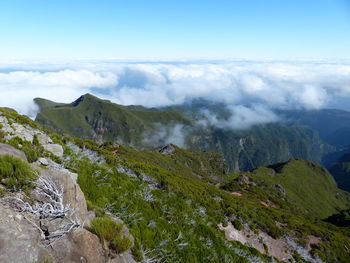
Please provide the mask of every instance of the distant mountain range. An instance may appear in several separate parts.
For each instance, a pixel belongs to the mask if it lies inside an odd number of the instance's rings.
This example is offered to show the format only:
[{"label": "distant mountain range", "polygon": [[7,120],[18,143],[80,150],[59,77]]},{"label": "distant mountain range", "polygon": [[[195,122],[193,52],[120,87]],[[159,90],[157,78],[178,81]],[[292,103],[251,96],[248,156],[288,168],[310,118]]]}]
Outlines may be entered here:
[{"label": "distant mountain range", "polygon": [[348,134],[350,130],[350,112],[339,110],[324,110],[312,111],[302,110],[276,111],[281,121],[272,123],[253,125],[250,129],[240,130],[221,128],[209,124],[201,125],[206,117],[203,113],[203,109],[208,110],[221,119],[227,119],[230,114],[223,105],[202,101],[159,109],[139,106],[121,106],[86,93],[71,104],[58,103],[39,98],[34,99],[41,111],[37,114],[36,121],[46,128],[51,129],[59,133],[97,141],[97,142],[110,141],[132,146],[141,149],[154,149],[172,143],[191,149],[202,151],[215,151],[222,154],[230,171],[248,171],[257,167],[286,161],[292,158],[299,158],[318,162],[330,167],[349,149],[350,141]]},{"label": "distant mountain range", "polygon": [[[0,262],[22,262],[30,254],[29,262],[72,262],[85,257],[89,262],[113,262],[120,259],[127,263],[146,262],[248,262],[282,262],[343,263],[350,261],[349,219],[350,193],[338,188],[333,178],[323,166],[311,161],[293,158],[287,161],[230,174],[221,154],[215,152],[184,149],[172,144],[151,150],[135,148],[112,141],[101,141],[105,136],[120,135],[109,130],[118,127],[121,135],[131,139],[138,138],[135,142],[144,143],[144,133],[160,132],[161,122],[154,122],[164,117],[163,125],[175,128],[177,124],[188,129],[195,125],[195,118],[166,109],[146,109],[138,106],[124,107],[87,95],[71,104],[59,104],[44,100],[36,100],[42,103],[42,111],[38,116],[47,122],[46,127],[62,132],[77,132],[78,137],[66,136],[42,129],[41,125],[9,109],[0,108],[0,222],[0,242]],[[304,131],[309,131],[316,136],[318,132],[297,125],[269,124],[244,131],[245,136],[261,139],[260,143],[237,138],[239,147],[258,151],[260,147],[273,146],[275,140],[288,141],[290,128],[300,142]],[[34,206],[43,206],[39,186],[39,182],[44,182],[43,195],[52,194],[53,209],[61,209],[56,200],[66,205],[73,204],[78,211],[57,216],[54,221],[38,213]],[[97,116],[95,121],[103,120],[102,124],[110,123],[109,129],[97,129],[90,123],[92,116]],[[65,185],[64,191],[50,185],[47,175],[57,179],[59,184]],[[68,228],[64,220],[71,222],[77,215],[83,216],[79,222]],[[204,133],[189,130],[187,136],[196,133],[205,141]],[[305,147],[299,149],[291,142],[284,147],[295,147],[304,154]],[[66,231],[59,232],[51,230],[54,224]],[[118,120],[124,120],[126,124],[119,127]],[[127,133],[139,128],[129,138]],[[213,127],[208,127],[206,133],[212,132]],[[95,140],[81,139],[79,135]],[[64,193],[64,199],[60,198],[60,192]],[[273,140],[266,137],[270,132]],[[267,147],[266,153],[274,151]],[[56,242],[57,233],[62,233]],[[31,247],[29,252],[22,247]]]}]

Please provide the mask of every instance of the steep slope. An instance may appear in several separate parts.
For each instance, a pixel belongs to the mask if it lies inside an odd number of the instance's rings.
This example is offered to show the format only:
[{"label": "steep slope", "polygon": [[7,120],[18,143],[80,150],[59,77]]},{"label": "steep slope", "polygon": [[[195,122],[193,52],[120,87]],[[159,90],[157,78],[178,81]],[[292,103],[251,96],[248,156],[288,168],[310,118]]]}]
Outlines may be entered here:
[{"label": "steep slope", "polygon": [[184,145],[188,148],[204,151],[208,150],[215,151],[223,155],[230,171],[246,171],[262,165],[266,165],[278,162],[282,162],[294,157],[320,162],[324,154],[331,150],[330,146],[322,142],[315,131],[299,125],[286,125],[279,123],[274,123],[262,125],[256,125],[247,130],[236,130],[219,128],[212,125],[199,125],[198,121],[206,117],[200,112],[204,108],[208,108],[223,118],[229,117],[229,112],[219,105],[212,105],[202,101],[200,105],[190,106],[185,105],[167,108],[163,110],[155,109],[148,109],[141,106],[129,106],[125,107],[102,100],[87,94],[70,104],[63,105],[41,99],[35,100],[41,108],[41,112],[37,116],[36,121],[48,128],[52,127],[56,131],[66,135],[76,136],[82,138],[88,138],[98,141],[108,140],[149,149],[169,143]]},{"label": "steep slope", "polygon": [[[298,160],[271,168],[259,168],[260,176],[251,173],[228,175],[220,157],[215,153],[184,150],[173,145],[169,145],[156,151],[140,150],[110,142],[99,144],[92,141],[43,132],[38,125],[20,115],[3,110],[2,142],[11,144],[18,148],[30,148],[40,156],[35,165],[47,166],[42,170],[57,169],[73,171],[78,174],[77,181],[85,196],[88,209],[94,211],[97,217],[91,224],[91,231],[97,234],[102,241],[104,251],[114,258],[111,262],[122,262],[120,251],[128,250],[136,261],[192,262],[277,262],[272,257],[285,262],[291,261],[304,262],[349,262],[350,256],[346,249],[350,246],[348,230],[320,220],[323,216],[339,209],[348,208],[347,195],[336,188],[323,168],[315,164]],[[61,146],[64,150],[61,156],[53,155],[42,149],[38,136],[30,136],[34,132],[49,136],[52,142]],[[134,239],[133,243],[119,235],[121,228],[116,217],[122,219],[128,227]],[[298,199],[297,192],[302,190],[297,187],[295,180],[304,185],[303,189],[310,188],[303,198]],[[310,209],[315,203],[310,198],[318,198],[318,205]],[[320,184],[313,186],[315,180],[320,180]],[[33,156],[33,152],[27,151],[27,156]],[[287,180],[279,180],[280,176],[289,178]],[[292,181],[294,172],[297,176]],[[273,171],[275,175],[267,175]]]},{"label": "steep slope", "polygon": [[350,139],[348,135],[350,131],[350,112],[342,110],[332,109],[323,109],[321,110],[308,110],[280,111],[279,113],[285,121],[295,123],[299,123],[303,125],[307,126],[317,131],[322,139],[329,144],[339,147],[350,146]]},{"label": "steep slope", "polygon": [[333,165],[332,165],[329,169],[331,173],[334,177],[338,184],[339,188],[343,189],[347,191],[350,191],[350,154],[348,153],[344,155]]},{"label": "steep slope", "polygon": [[212,126],[207,130],[193,131],[188,142],[188,147],[199,150],[210,150],[222,153],[231,171],[245,171],[253,169],[259,166],[273,164],[273,163],[286,161],[291,158],[300,158],[320,162],[324,153],[329,151],[330,147],[321,141],[316,132],[307,128],[297,125],[286,126],[279,123],[272,123],[263,125],[257,125],[247,130],[238,130],[218,129]]},{"label": "steep slope", "polygon": [[120,105],[114,104],[106,100],[102,100],[89,94],[82,96],[70,104],[60,104],[37,98],[34,100],[39,106],[41,110],[35,120],[45,127],[51,127],[56,131],[64,134],[102,141],[110,140],[140,146],[142,142],[144,131],[156,130],[156,124],[166,125],[174,122],[184,124],[190,124],[189,120],[177,113],[166,111],[155,111],[145,110],[141,108],[128,108]]},{"label": "steep slope", "polygon": [[350,193],[338,189],[334,179],[328,171],[320,165],[312,162],[298,159],[293,159],[288,162],[276,164],[266,167],[261,167],[249,172],[242,173],[234,176],[233,180],[223,186],[224,189],[234,191],[244,179],[247,183],[243,189],[251,194],[257,194],[261,200],[268,200],[272,204],[285,206],[285,202],[292,204],[295,209],[300,213],[309,214],[321,218],[326,218],[329,216],[349,207],[350,197]]},{"label": "steep slope", "polygon": [[[86,199],[77,182],[77,174],[71,172],[58,163],[64,159],[62,141],[54,140],[60,144],[55,144],[50,137],[36,124],[29,119],[6,109],[0,109],[0,143],[0,235],[0,262],[7,262],[90,262],[103,263],[107,262],[118,263],[136,263],[131,254],[132,238],[127,229],[118,219],[109,219],[118,228],[109,230],[114,232],[112,236],[118,238],[118,242],[114,241],[114,247],[106,247],[108,243],[96,229],[95,225],[99,218],[95,218],[95,214],[87,209]],[[57,149],[62,148],[62,155]],[[26,148],[25,152],[19,151]]]}]

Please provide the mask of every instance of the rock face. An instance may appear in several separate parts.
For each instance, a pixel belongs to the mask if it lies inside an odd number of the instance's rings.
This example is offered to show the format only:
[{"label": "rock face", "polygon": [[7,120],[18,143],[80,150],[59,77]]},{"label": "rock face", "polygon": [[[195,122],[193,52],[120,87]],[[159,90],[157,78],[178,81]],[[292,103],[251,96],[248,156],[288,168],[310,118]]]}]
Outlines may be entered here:
[{"label": "rock face", "polygon": [[[55,262],[92,262],[101,263],[107,261],[100,241],[98,237],[82,227],[74,229],[67,235],[47,246],[42,243],[41,231],[34,226],[34,224],[39,225],[33,218],[29,217],[24,213],[18,212],[11,208],[1,204],[0,207],[0,262],[43,262],[46,260],[52,260]],[[51,168],[44,169],[32,164],[32,167],[38,171],[41,177],[50,179],[58,186],[64,188],[63,197],[63,201],[65,204],[69,203],[74,212],[73,218],[84,224],[84,226],[89,226],[90,220],[94,217],[94,213],[87,211],[85,198],[79,186],[75,182],[70,173],[65,172]],[[49,231],[56,231],[63,222],[64,219],[55,219],[53,220],[41,220],[40,225],[43,230],[43,226]],[[3,153],[6,148],[16,156],[21,156],[20,151],[13,151],[12,147],[6,147],[0,144]]]},{"label": "rock face", "polygon": [[176,149],[174,146],[175,145],[169,144],[165,146],[158,150],[158,152],[163,154],[170,155],[175,153]]},{"label": "rock face", "polygon": [[98,237],[85,229],[80,228],[72,232],[66,237],[59,240],[52,245],[52,248],[42,246],[40,234],[38,230],[21,215],[9,208],[0,205],[0,262],[8,263],[17,262],[15,263],[34,262],[45,262],[45,260],[51,260],[54,262],[66,262],[73,263],[83,262],[100,263],[107,262],[100,242]]},{"label": "rock face", "polygon": [[[88,211],[84,195],[76,181],[76,175],[64,169],[57,169],[51,160],[45,159],[47,165],[44,169],[35,164],[31,164],[33,169],[37,170],[41,178],[47,178],[56,184],[58,188],[64,189],[63,194],[63,204],[69,203],[71,208],[74,210],[73,218],[81,223],[81,227],[75,228],[66,235],[59,239],[49,245],[43,240],[42,232],[38,226],[49,231],[55,231],[63,223],[64,219],[55,219],[51,220],[40,219],[40,225],[35,218],[23,212],[18,211],[5,203],[0,202],[0,262],[10,263],[15,262],[17,263],[26,262],[34,263],[49,260],[53,262],[84,263],[88,262],[95,263],[113,262],[116,263],[135,263],[130,251],[119,255],[113,259],[108,258],[98,237],[84,227],[89,227],[91,219],[95,216],[93,212]],[[0,144],[0,155],[9,154],[26,161],[24,153],[6,144]],[[31,193],[31,198],[35,198],[35,193]]]},{"label": "rock face", "polygon": [[23,125],[15,122],[15,123],[10,122],[5,116],[0,115],[1,130],[7,134],[5,137],[6,140],[9,140],[15,137],[18,137],[26,141],[33,142],[34,136],[37,136],[39,142],[45,150],[50,152],[58,157],[62,157],[64,151],[62,146],[54,143],[48,135],[39,130],[29,126],[30,125]]},{"label": "rock face", "polygon": [[9,208],[0,205],[0,262],[36,262],[40,256],[45,257],[49,255],[46,253],[45,249],[39,246],[40,240],[40,235],[38,231],[36,231],[30,223],[16,212]]},{"label": "rock face", "polygon": [[85,224],[89,225],[89,222],[94,216],[92,212],[88,212],[86,202],[84,195],[79,186],[74,180],[71,174],[72,173],[68,173],[54,169],[50,168],[45,169],[38,167],[33,167],[40,172],[40,176],[50,178],[57,186],[61,186],[64,190],[63,202],[66,204],[69,203],[71,208],[74,210],[74,216],[81,222],[85,222]]},{"label": "rock face", "polygon": [[[112,259],[104,248],[98,236],[89,231],[90,223],[95,216],[94,212],[88,211],[84,195],[77,182],[77,174],[71,172],[61,165],[48,158],[41,157],[34,163],[30,164],[33,169],[37,171],[38,177],[37,181],[32,183],[36,186],[27,193],[20,192],[10,193],[0,185],[5,192],[5,197],[0,198],[0,262],[10,263],[14,262],[19,263],[23,262],[35,263],[39,262],[98,263],[112,262],[117,263],[135,263],[130,250]],[[18,137],[25,141],[34,142],[36,137],[39,144],[47,151],[61,158],[64,154],[63,147],[59,144],[55,144],[47,134],[40,130],[27,124],[20,124],[11,119],[9,119],[0,112],[0,130],[5,141]],[[8,154],[27,162],[26,155],[21,151],[7,144],[0,143],[0,156]],[[90,150],[80,150],[75,154],[103,162],[105,160]],[[122,229],[128,237],[133,240],[126,226]]]},{"label": "rock face", "polygon": [[82,263],[88,262],[95,263],[102,263],[107,262],[102,246],[98,237],[87,230],[82,228],[80,228],[70,233],[66,239],[62,239],[57,242],[53,245],[51,254],[57,262]]},{"label": "rock face", "polygon": [[0,143],[0,156],[3,155],[7,155],[5,154],[11,155],[20,159],[24,161],[27,161],[27,159],[24,153],[23,152],[18,150],[10,145],[6,144]]},{"label": "rock face", "polygon": [[41,146],[45,147],[43,148],[46,150],[50,152],[56,156],[58,157],[62,157],[64,151],[62,146],[58,144],[45,144]]}]

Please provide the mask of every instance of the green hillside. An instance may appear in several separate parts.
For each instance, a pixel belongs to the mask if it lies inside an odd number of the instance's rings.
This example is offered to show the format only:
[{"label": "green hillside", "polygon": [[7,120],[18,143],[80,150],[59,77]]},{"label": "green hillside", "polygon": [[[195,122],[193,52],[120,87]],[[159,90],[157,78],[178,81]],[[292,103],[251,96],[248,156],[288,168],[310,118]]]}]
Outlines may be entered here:
[{"label": "green hillside", "polygon": [[304,110],[284,111],[280,111],[280,115],[288,122],[297,123],[307,126],[319,132],[322,139],[326,142],[337,147],[350,145],[350,139],[348,135],[350,131],[350,112],[342,110],[332,109],[323,109],[321,110]]},{"label": "green hillside", "polygon": [[329,151],[331,148],[328,144],[323,143],[316,132],[308,128],[297,125],[288,126],[278,123],[269,123],[271,124],[259,125],[254,126],[248,130],[238,130],[218,129],[212,126],[207,130],[196,130],[189,136],[188,147],[199,150],[210,150],[222,153],[231,171],[245,171],[253,169],[260,166],[286,161],[292,158],[300,158],[318,162],[321,162],[323,154]]},{"label": "green hillside", "polygon": [[342,156],[336,163],[332,165],[329,169],[331,173],[334,177],[338,184],[339,188],[343,189],[347,191],[350,191],[350,154],[348,153]]},{"label": "green hillside", "polygon": [[34,100],[39,106],[41,110],[36,117],[36,121],[43,125],[43,127],[52,128],[56,131],[64,134],[102,141],[111,140],[139,146],[142,144],[143,134],[146,131],[154,130],[157,123],[163,125],[174,123],[190,124],[189,120],[177,113],[166,111],[151,111],[138,108],[134,109],[129,109],[123,106],[111,103],[110,101],[100,99],[89,94],[82,96],[71,104],[60,104],[37,98]]},{"label": "green hillside", "polygon": [[261,167],[249,172],[242,173],[234,176],[234,179],[223,186],[223,189],[234,191],[238,186],[240,178],[247,177],[251,183],[244,185],[244,190],[251,194],[255,195],[263,200],[268,200],[277,205],[283,207],[291,205],[300,213],[312,215],[321,218],[326,218],[329,216],[349,207],[350,197],[350,193],[338,189],[334,179],[328,171],[319,164],[298,159],[293,159],[285,163],[281,163],[265,167]]},{"label": "green hillside", "polygon": [[[153,259],[162,262],[231,262],[279,262],[271,258],[274,248],[269,242],[292,242],[293,246],[279,250],[282,254],[287,248],[290,261],[303,262],[341,262],[350,262],[350,256],[346,248],[350,246],[349,229],[320,220],[340,210],[349,208],[348,194],[338,189],[330,176],[322,166],[307,161],[295,160],[268,167],[261,167],[250,172],[229,175],[221,157],[217,153],[187,150],[171,145],[154,151],[137,149],[111,142],[99,144],[93,141],[59,135],[49,132],[54,141],[64,147],[64,154],[62,158],[55,157],[54,160],[66,168],[78,174],[78,182],[83,191],[88,202],[89,209],[94,210],[99,219],[114,215],[123,220],[128,227],[135,240],[132,252],[137,261]],[[231,226],[246,238],[253,236],[264,249],[259,251],[253,245],[243,242],[228,240],[221,227]],[[5,134],[1,135],[0,142],[9,143],[20,149],[27,147],[35,151],[37,155],[49,158],[54,158],[36,145],[37,141],[25,142],[17,138],[7,141]],[[3,114],[13,123],[17,122],[39,128],[38,124],[13,112],[2,110]],[[316,239],[317,243],[308,244],[310,237]]]},{"label": "green hillside", "polygon": [[137,147],[150,149],[162,146],[168,143],[178,144],[177,138],[181,137],[182,144],[187,148],[202,151],[214,151],[222,154],[230,171],[246,171],[261,166],[286,161],[292,158],[300,158],[320,162],[325,153],[331,151],[332,147],[326,144],[319,138],[318,133],[311,129],[300,125],[287,125],[279,123],[273,123],[261,125],[256,125],[247,130],[221,129],[211,125],[206,126],[198,125],[198,121],[206,117],[201,114],[201,109],[207,106],[222,118],[229,118],[229,113],[223,107],[202,102],[201,106],[189,108],[185,105],[171,107],[164,109],[147,108],[140,106],[121,106],[106,100],[102,100],[91,95],[87,94],[70,104],[64,104],[56,103],[42,99],[34,99],[41,109],[36,118],[37,122],[62,134],[91,139],[100,142],[108,140]]}]

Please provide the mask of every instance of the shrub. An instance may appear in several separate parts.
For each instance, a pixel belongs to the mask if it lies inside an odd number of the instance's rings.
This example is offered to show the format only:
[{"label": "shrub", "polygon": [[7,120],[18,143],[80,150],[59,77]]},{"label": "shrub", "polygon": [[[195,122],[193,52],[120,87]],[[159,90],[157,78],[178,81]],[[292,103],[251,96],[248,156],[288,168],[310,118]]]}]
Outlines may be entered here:
[{"label": "shrub", "polygon": [[239,230],[239,231],[243,230],[243,226],[240,220],[238,219],[236,219],[232,221],[232,223],[235,229]]},{"label": "shrub", "polygon": [[0,178],[2,182],[7,188],[12,189],[25,189],[30,186],[31,182],[36,179],[36,174],[27,163],[19,159],[9,155],[0,156]]},{"label": "shrub", "polygon": [[132,246],[132,242],[131,241],[128,237],[119,235],[121,236],[119,236],[116,237],[112,240],[111,245],[110,247],[118,253],[121,253],[126,251]]},{"label": "shrub", "polygon": [[33,137],[33,143],[32,141],[33,145],[37,146],[41,146],[40,145],[37,134],[36,133]]},{"label": "shrub", "polygon": [[124,236],[122,231],[123,225],[117,223],[108,217],[98,217],[92,220],[91,225],[92,232],[99,236],[102,241],[109,243],[109,247],[117,253],[121,253],[127,250],[131,247],[132,243],[129,238]]},{"label": "shrub", "polygon": [[86,201],[87,205],[87,209],[90,211],[94,211],[97,217],[103,217],[105,215],[105,211],[101,208],[95,205],[89,200]]},{"label": "shrub", "polygon": [[33,162],[37,161],[40,156],[40,154],[36,149],[29,147],[25,146],[20,149],[25,153],[25,154],[28,160],[28,162],[32,163]]},{"label": "shrub", "polygon": [[143,254],[141,248],[141,241],[140,243],[139,239],[135,238],[135,242],[133,247],[132,250],[132,254],[135,260],[140,262],[141,261],[144,259]]},{"label": "shrub", "polygon": [[111,241],[117,236],[119,236],[122,230],[122,225],[117,223],[110,218],[108,217],[98,217],[94,219],[93,218],[91,225],[92,231],[96,234],[102,239],[107,241]]},{"label": "shrub", "polygon": [[0,139],[3,139],[5,136],[6,135],[4,131],[0,130]]}]

